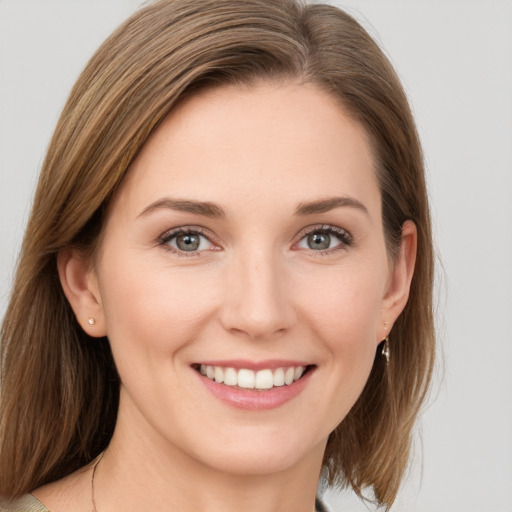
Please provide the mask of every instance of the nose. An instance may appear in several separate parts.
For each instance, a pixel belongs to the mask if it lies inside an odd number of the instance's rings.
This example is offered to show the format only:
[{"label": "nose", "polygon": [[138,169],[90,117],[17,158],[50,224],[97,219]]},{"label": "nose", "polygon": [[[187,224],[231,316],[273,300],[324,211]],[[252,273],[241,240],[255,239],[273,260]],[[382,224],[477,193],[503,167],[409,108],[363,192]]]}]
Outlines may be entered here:
[{"label": "nose", "polygon": [[286,270],[279,258],[269,250],[265,251],[261,250],[257,252],[251,251],[235,259],[226,271],[225,299],[222,306],[221,319],[224,328],[232,333],[256,340],[270,339],[287,331],[296,323],[296,312],[293,305],[290,285]]}]

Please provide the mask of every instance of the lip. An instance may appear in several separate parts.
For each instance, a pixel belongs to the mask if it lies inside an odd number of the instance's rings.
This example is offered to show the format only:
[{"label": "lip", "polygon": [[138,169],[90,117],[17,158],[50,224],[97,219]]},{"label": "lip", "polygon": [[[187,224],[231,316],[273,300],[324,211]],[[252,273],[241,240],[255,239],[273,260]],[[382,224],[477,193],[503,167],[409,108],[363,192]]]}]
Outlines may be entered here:
[{"label": "lip", "polygon": [[230,361],[201,362],[200,364],[205,364],[215,366],[221,366],[250,369],[254,370],[265,369],[273,369],[285,366],[309,366],[309,369],[300,379],[289,385],[277,387],[267,390],[243,389],[233,387],[215,382],[202,375],[198,371],[193,370],[204,386],[209,391],[218,399],[230,406],[235,408],[254,411],[275,409],[282,406],[296,397],[303,391],[317,367],[295,361],[264,361],[260,362],[236,361]]},{"label": "lip", "polygon": [[306,362],[293,360],[277,359],[257,361],[253,361],[238,359],[234,360],[212,360],[195,362],[194,365],[217,366],[226,368],[245,369],[256,371],[266,369],[274,370],[278,368],[286,367],[311,366],[311,362]]}]

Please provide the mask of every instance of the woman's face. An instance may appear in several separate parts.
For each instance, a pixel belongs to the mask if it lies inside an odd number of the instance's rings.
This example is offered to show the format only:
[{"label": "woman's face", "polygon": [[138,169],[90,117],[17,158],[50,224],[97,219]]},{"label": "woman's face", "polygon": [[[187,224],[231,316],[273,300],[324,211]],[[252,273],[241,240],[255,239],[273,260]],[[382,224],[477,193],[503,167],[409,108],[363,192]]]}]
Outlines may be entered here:
[{"label": "woman's face", "polygon": [[169,452],[222,471],[257,474],[282,470],[304,461],[320,461],[328,435],[339,424],[360,395],[372,366],[377,345],[386,335],[385,320],[391,325],[399,313],[396,296],[401,281],[386,252],[381,215],[381,202],[371,151],[365,132],[328,95],[311,85],[262,84],[246,89],[227,87],[208,91],[183,103],[167,117],[142,149],[109,207],[94,275],[89,276],[90,287],[102,311],[91,333],[108,335],[122,382],[118,429],[144,449]]}]

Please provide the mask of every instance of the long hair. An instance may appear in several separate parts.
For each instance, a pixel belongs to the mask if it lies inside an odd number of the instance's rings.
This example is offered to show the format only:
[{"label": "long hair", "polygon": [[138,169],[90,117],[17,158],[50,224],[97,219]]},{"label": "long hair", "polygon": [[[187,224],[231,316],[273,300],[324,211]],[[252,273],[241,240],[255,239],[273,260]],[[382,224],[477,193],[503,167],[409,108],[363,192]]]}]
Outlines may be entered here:
[{"label": "long hair", "polygon": [[89,462],[107,446],[114,430],[119,396],[119,381],[107,339],[91,339],[79,326],[61,288],[56,265],[57,252],[71,246],[93,252],[100,233],[105,207],[146,140],[171,110],[186,97],[223,84],[248,85],[261,80],[293,80],[312,83],[337,99],[368,133],[372,145],[382,199],[383,224],[389,256],[396,256],[403,223],[410,218],[418,228],[418,254],[408,302],[390,334],[392,357],[388,366],[377,351],[371,375],[358,401],[329,438],[324,459],[324,471],[330,485],[351,486],[360,496],[368,487],[378,503],[389,507],[394,501],[409,458],[413,425],[428,389],[434,358],[434,332],[432,306],[433,256],[430,221],[421,148],[407,99],[392,67],[375,42],[353,18],[334,6],[301,3],[294,0],[160,0],[136,12],[103,43],[79,77],[62,112],[45,158],[23,244],[12,293],[1,332],[0,457],[0,493],[11,498],[63,477]]}]

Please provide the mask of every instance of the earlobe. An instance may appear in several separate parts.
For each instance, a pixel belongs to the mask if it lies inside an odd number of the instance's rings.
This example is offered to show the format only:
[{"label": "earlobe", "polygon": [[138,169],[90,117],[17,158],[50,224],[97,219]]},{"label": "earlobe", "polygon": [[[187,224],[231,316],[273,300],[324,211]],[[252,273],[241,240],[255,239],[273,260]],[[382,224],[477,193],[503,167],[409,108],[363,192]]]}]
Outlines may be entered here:
[{"label": "earlobe", "polygon": [[400,247],[392,268],[385,296],[383,300],[382,315],[384,327],[382,331],[377,337],[381,340],[386,337],[391,329],[388,324],[392,325],[403,310],[409,297],[409,293],[415,267],[417,246],[417,230],[415,224],[411,221],[406,221],[402,227],[402,231]]},{"label": "earlobe", "polygon": [[70,248],[60,251],[57,257],[57,264],[60,281],[64,292],[72,308],[79,323],[87,334],[94,337],[101,337],[106,335],[106,326],[97,277],[90,264],[89,259],[85,258],[83,254],[76,249]]}]

